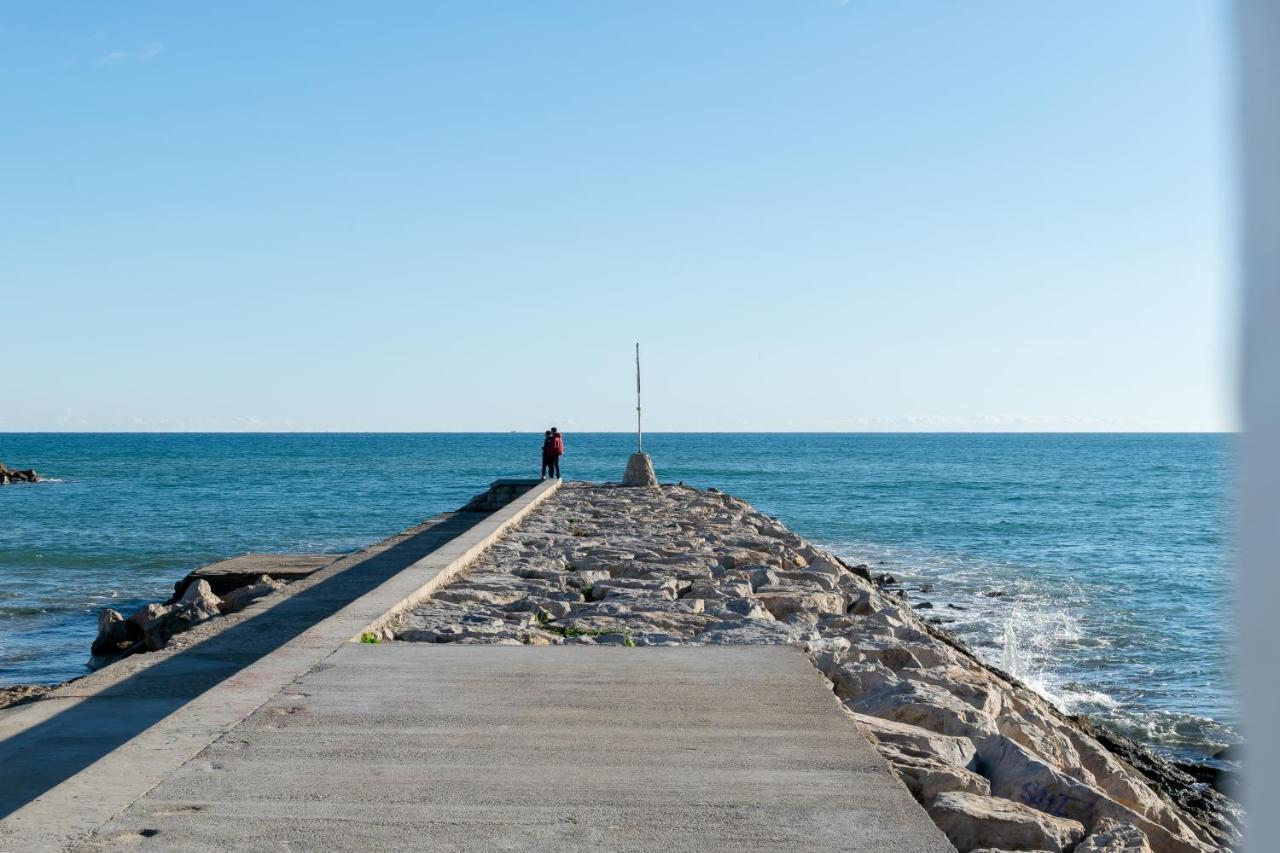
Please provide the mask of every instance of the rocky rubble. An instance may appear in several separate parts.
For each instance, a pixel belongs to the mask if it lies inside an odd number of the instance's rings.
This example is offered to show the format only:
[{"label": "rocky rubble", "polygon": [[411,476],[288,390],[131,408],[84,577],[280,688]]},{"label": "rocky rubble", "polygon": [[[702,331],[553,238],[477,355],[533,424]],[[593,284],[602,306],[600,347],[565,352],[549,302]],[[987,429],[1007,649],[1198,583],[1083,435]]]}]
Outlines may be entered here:
[{"label": "rocky rubble", "polygon": [[126,618],[119,612],[109,608],[100,609],[98,617],[98,634],[91,647],[91,666],[99,667],[134,653],[159,650],[165,647],[171,638],[217,616],[238,612],[260,599],[284,588],[285,583],[263,574],[252,584],[235,589],[220,597],[215,594],[207,581],[201,579],[187,585],[181,597],[166,603],[147,604]]},{"label": "rocky rubble", "polygon": [[5,466],[3,462],[0,462],[0,485],[8,485],[12,483],[34,483],[39,482],[39,477],[36,471],[32,469],[18,470],[10,469]]},{"label": "rocky rubble", "polygon": [[56,688],[59,685],[35,685],[22,684],[0,687],[0,709],[37,701]]},{"label": "rocky rubble", "polygon": [[959,850],[1152,851],[1159,853],[1200,853],[1237,841],[1236,834],[1204,813],[1182,809],[1138,770],[1120,759],[1095,737],[1032,690],[977,659],[950,635],[916,617],[902,596],[883,590],[865,566],[851,566],[802,539],[741,500],[713,489],[704,492],[682,486],[631,488],[570,483],[477,561],[470,571],[382,630],[381,639],[432,642],[530,644],[599,643],[634,645],[787,643],[803,647],[847,711]]}]

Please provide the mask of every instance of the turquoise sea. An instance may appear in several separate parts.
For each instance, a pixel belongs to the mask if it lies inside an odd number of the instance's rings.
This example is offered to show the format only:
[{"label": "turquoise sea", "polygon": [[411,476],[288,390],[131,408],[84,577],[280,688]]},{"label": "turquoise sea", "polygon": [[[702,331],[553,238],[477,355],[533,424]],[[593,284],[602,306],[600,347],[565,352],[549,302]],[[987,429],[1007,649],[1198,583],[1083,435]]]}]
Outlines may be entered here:
[{"label": "turquoise sea", "polygon": [[[1071,712],[1087,712],[1179,758],[1202,759],[1237,739],[1231,678],[1230,489],[1233,437],[1221,435],[843,434],[650,434],[644,440],[662,479],[734,492],[819,544],[906,582],[911,596],[991,662],[1016,674]],[[0,458],[11,467],[35,467],[48,482],[0,487],[0,684],[56,682],[84,674],[99,607],[125,611],[169,595],[173,582],[194,566],[249,551],[341,552],[357,549],[440,511],[454,509],[498,476],[537,476],[539,434],[0,434]],[[567,479],[618,479],[635,439],[623,434],[569,434],[562,471]]]}]

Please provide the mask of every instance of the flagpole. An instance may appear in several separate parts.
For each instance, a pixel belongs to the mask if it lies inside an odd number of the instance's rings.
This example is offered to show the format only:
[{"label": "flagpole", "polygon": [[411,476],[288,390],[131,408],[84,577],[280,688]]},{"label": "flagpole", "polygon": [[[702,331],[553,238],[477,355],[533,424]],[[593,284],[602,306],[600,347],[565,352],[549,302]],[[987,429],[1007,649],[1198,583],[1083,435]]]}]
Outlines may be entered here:
[{"label": "flagpole", "polygon": [[639,345],[637,341],[635,346],[636,356],[636,381],[637,403],[636,409],[637,413],[637,424],[638,452],[643,452],[643,437],[641,421],[641,396],[640,363]]}]

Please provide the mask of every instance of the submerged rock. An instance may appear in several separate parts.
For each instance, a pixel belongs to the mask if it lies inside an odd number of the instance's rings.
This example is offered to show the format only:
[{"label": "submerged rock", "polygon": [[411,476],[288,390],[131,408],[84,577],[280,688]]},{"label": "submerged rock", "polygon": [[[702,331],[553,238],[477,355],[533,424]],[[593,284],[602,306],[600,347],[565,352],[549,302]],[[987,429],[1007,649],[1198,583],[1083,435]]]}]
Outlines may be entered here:
[{"label": "submerged rock", "polygon": [[0,462],[0,485],[7,485],[13,483],[35,483],[40,481],[37,472],[33,469],[16,470],[7,468],[4,463]]}]

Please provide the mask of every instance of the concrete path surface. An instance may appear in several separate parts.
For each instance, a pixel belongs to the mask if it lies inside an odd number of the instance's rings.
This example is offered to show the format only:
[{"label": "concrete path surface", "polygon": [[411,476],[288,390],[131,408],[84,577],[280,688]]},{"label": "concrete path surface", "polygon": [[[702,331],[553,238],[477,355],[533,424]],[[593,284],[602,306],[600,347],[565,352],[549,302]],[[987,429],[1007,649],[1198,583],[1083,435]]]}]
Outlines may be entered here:
[{"label": "concrete path surface", "polygon": [[[471,526],[484,516],[470,514],[423,525],[388,547],[377,547],[345,560],[307,586],[287,589],[288,596],[240,619],[212,620],[205,624],[200,643],[188,644],[194,638],[183,635],[171,650],[135,656],[60,688],[43,701],[6,710],[0,719],[0,767],[6,768],[6,778],[0,786],[0,815],[7,815],[110,753],[202,694],[278,649]],[[324,655],[351,637],[349,632],[320,647]],[[289,675],[290,680],[314,660]]]},{"label": "concrete path surface", "polygon": [[79,848],[181,851],[262,850],[479,850],[484,849],[949,851],[953,849],[842,711],[823,681],[798,649],[777,646],[673,648],[470,646],[393,643],[384,645],[348,645],[303,676],[132,805]]},{"label": "concrete path surface", "polygon": [[558,482],[546,481],[497,511],[447,513],[335,562],[240,613],[208,621],[177,637],[162,651],[129,658],[62,687],[40,701],[0,711],[0,850],[57,850],[97,829],[309,670],[347,644],[369,626],[412,604],[463,569],[506,529],[557,489]]}]

